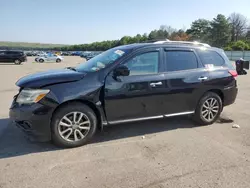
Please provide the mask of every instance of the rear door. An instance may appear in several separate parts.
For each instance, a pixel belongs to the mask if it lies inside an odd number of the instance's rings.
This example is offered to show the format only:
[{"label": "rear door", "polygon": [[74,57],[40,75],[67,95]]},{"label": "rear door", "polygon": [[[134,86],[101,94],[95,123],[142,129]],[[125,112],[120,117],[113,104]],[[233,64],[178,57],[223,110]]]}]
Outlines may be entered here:
[{"label": "rear door", "polygon": [[192,113],[195,109],[197,103],[205,89],[206,83],[209,79],[209,74],[207,70],[203,67],[195,51],[191,49],[164,49],[165,71],[165,77],[167,84],[166,93],[165,97],[163,101],[163,113],[169,115],[179,113]]},{"label": "rear door", "polygon": [[162,64],[161,49],[157,48],[153,48],[149,49],[145,49],[135,54],[131,57],[123,62],[121,63],[128,67],[130,71],[130,76],[121,76],[116,79],[113,76],[113,71],[108,75],[105,82],[105,109],[108,121],[111,123],[115,121],[123,121],[141,118],[146,118],[151,119],[156,118],[161,115],[161,110],[159,109],[159,105],[161,101],[164,97],[164,93],[162,92],[165,88],[164,75],[162,72]]}]

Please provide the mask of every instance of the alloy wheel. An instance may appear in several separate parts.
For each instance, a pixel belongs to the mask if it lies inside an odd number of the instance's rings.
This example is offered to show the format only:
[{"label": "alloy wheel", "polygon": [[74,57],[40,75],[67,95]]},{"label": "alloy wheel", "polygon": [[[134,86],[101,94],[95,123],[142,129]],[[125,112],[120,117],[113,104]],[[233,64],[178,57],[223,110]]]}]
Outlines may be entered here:
[{"label": "alloy wheel", "polygon": [[201,110],[201,114],[204,119],[209,122],[213,121],[215,117],[216,117],[219,112],[219,102],[214,98],[210,98],[206,100],[203,105]]},{"label": "alloy wheel", "polygon": [[17,59],[13,62],[16,64],[20,64],[20,60]]},{"label": "alloy wheel", "polygon": [[91,128],[91,124],[89,119],[84,113],[80,112],[73,112],[66,114],[60,121],[58,125],[58,130],[61,137],[65,140],[70,142],[74,142],[79,141],[85,138],[89,132],[90,128]]}]

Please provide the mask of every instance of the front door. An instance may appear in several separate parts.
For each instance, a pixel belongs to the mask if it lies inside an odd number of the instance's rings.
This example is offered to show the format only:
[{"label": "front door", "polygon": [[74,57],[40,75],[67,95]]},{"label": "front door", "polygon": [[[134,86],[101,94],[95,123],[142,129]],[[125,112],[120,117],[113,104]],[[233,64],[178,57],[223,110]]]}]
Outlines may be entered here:
[{"label": "front door", "polygon": [[105,110],[107,118],[110,123],[113,121],[123,121],[142,118],[155,118],[162,115],[159,106],[161,99],[164,95],[163,91],[165,87],[164,75],[161,69],[162,60],[160,54],[161,54],[160,49],[149,49],[151,50],[142,51],[137,53],[132,57],[128,60],[122,63],[128,67],[130,71],[130,76],[121,76],[117,78],[113,78],[113,71],[108,75],[105,82]]}]

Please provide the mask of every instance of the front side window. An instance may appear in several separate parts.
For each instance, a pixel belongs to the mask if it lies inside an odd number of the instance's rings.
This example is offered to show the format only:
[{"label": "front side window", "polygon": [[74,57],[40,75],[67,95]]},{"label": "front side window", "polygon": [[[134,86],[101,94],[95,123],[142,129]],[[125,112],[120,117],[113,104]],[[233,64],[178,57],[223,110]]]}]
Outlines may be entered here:
[{"label": "front side window", "polygon": [[213,64],[215,66],[222,66],[225,62],[223,58],[216,52],[215,51],[203,50],[198,50],[198,54],[201,60],[204,65]]},{"label": "front side window", "polygon": [[198,68],[198,63],[195,53],[191,51],[167,51],[165,55],[166,55],[166,60],[165,58],[166,63],[165,63],[167,67],[167,71],[178,71],[194,69]]},{"label": "front side window", "polygon": [[78,70],[76,71],[85,72],[95,72],[100,70],[113,63],[121,57],[125,55],[130,50],[126,50],[115,48],[106,51],[94,57],[86,62],[82,63],[74,69]]},{"label": "front side window", "polygon": [[130,71],[130,75],[141,75],[150,74],[154,74],[158,73],[159,59],[159,52],[148,52],[136,56],[131,59],[127,62],[125,64],[128,68]]}]

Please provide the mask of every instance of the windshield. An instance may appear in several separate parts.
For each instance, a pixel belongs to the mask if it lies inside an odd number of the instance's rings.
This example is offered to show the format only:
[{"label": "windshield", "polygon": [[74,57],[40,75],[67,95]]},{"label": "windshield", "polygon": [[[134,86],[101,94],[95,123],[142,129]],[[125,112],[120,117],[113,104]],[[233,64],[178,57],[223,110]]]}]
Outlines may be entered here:
[{"label": "windshield", "polygon": [[115,48],[117,49],[111,49],[104,52],[94,57],[88,61],[83,63],[82,63],[75,68],[77,71],[86,72],[95,72],[100,70],[104,68],[108,65],[111,64],[121,57],[127,53],[127,51],[126,50],[122,50]]}]

